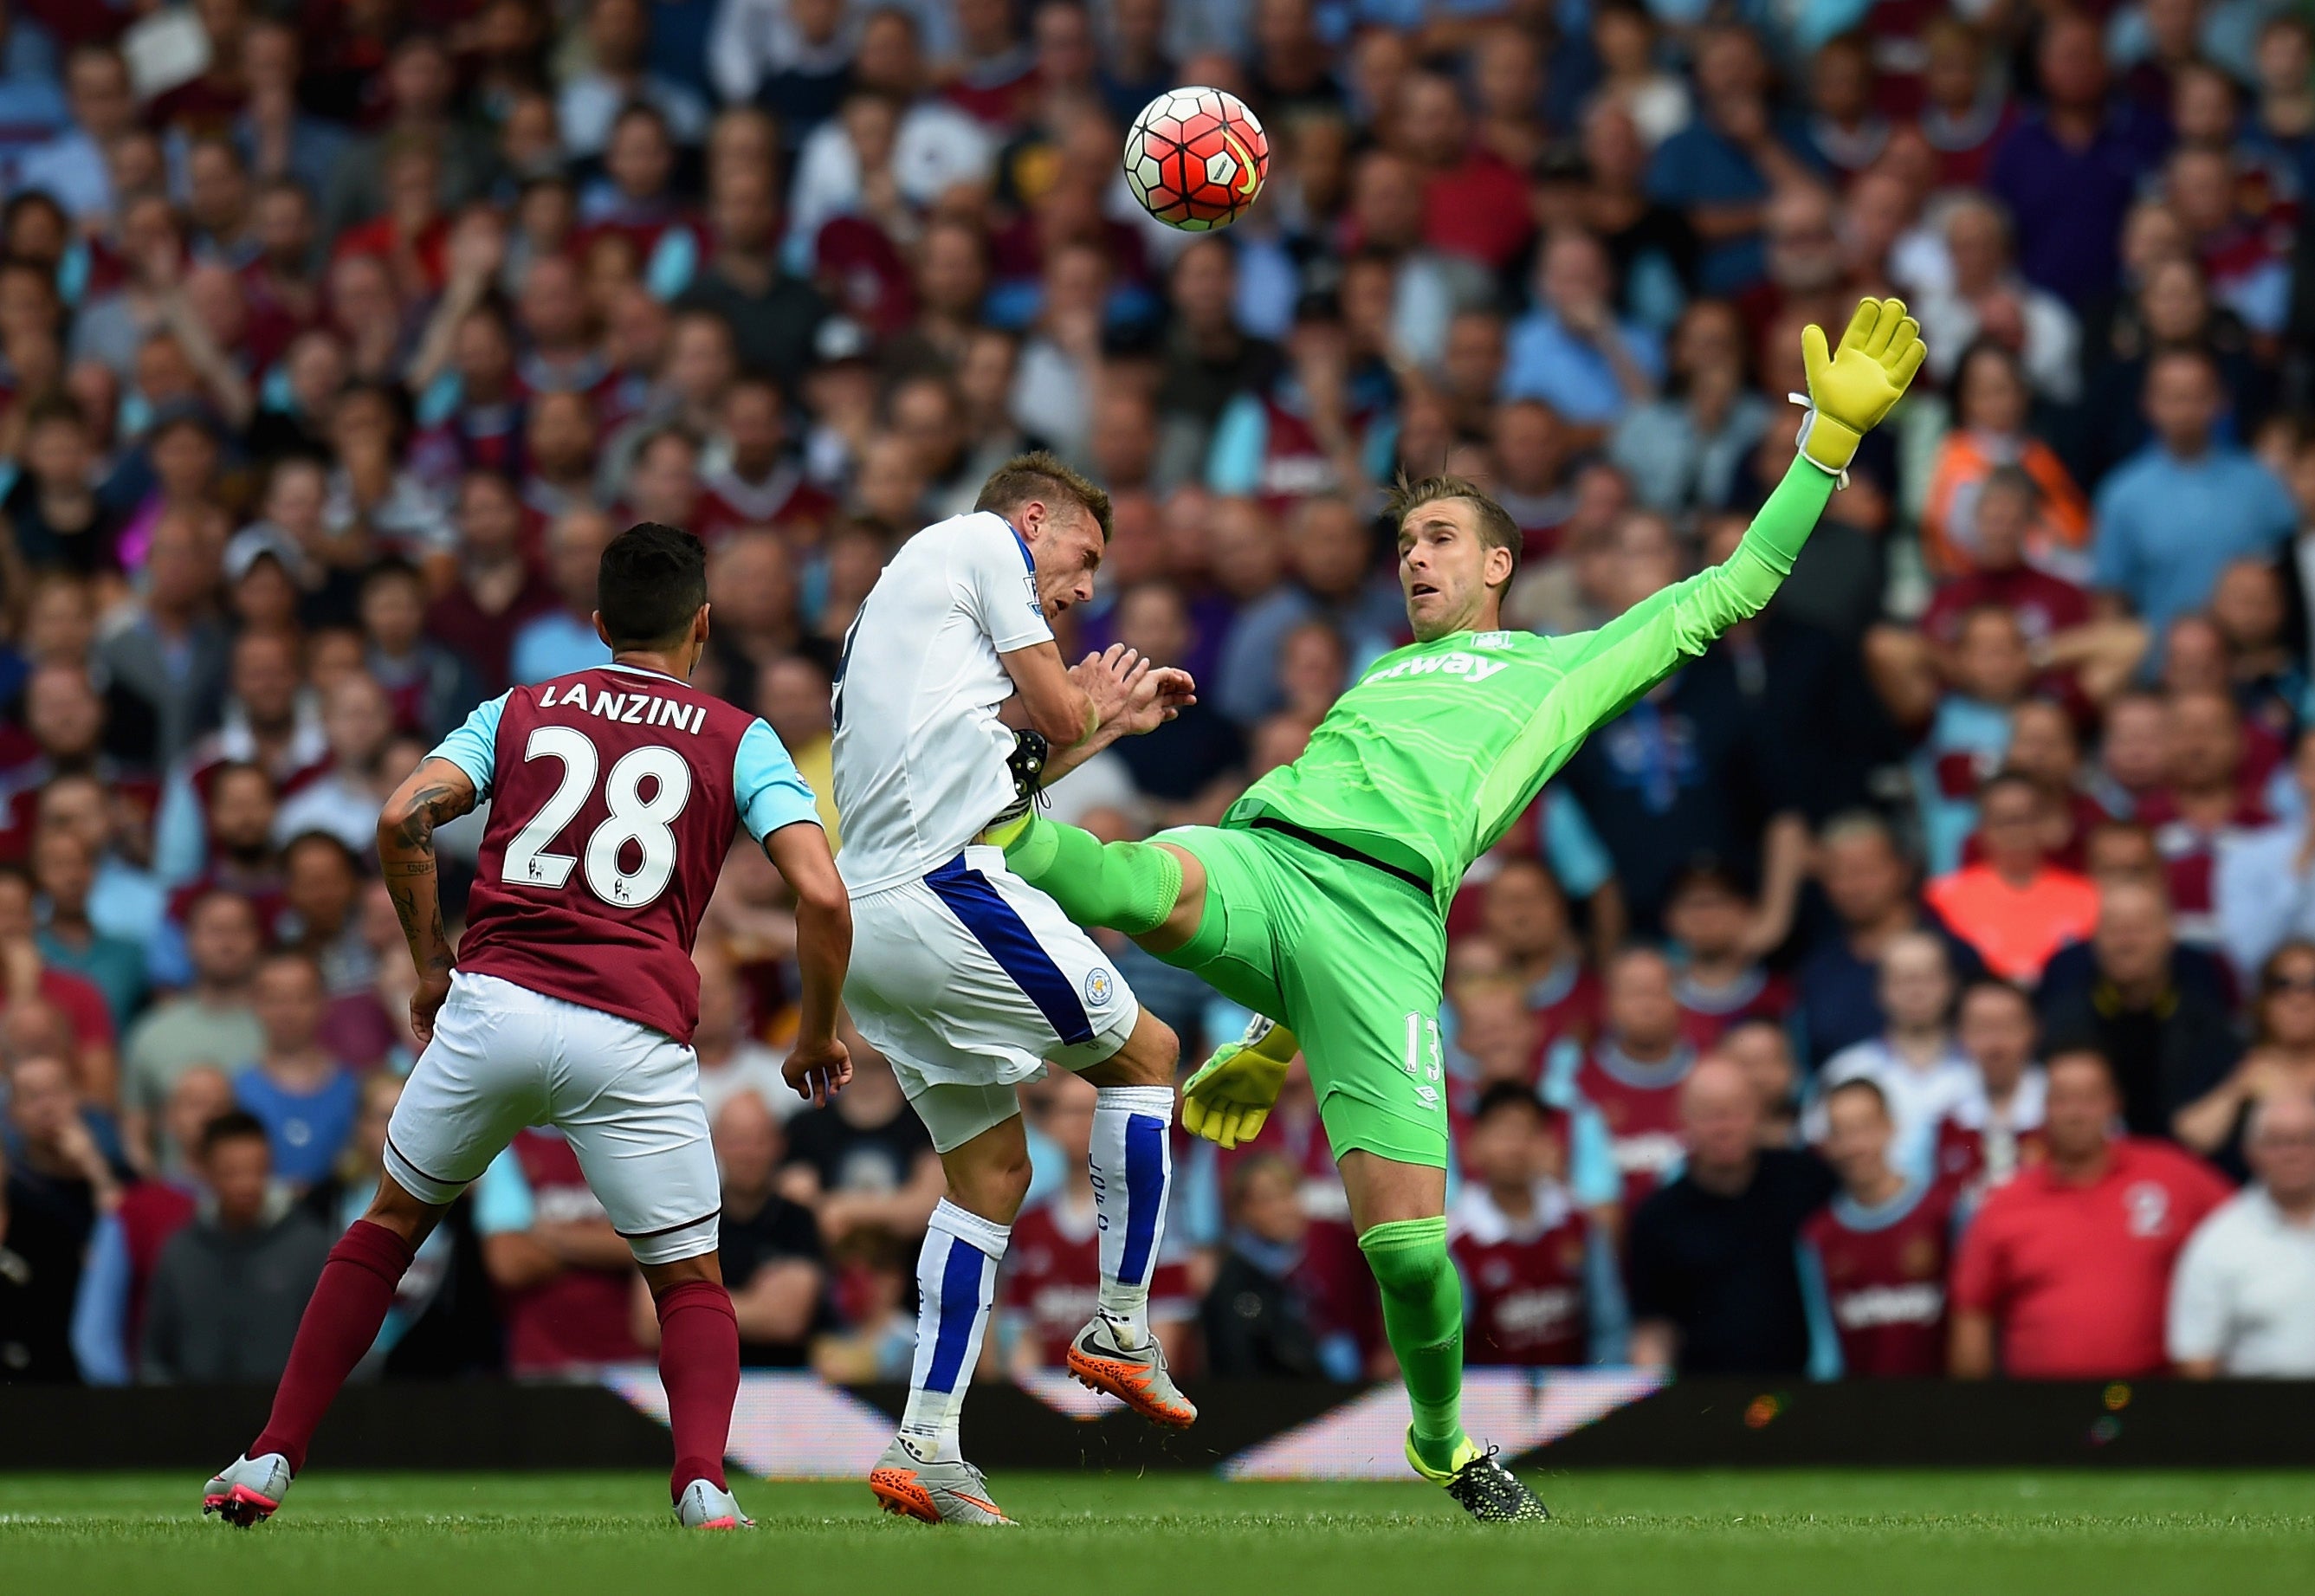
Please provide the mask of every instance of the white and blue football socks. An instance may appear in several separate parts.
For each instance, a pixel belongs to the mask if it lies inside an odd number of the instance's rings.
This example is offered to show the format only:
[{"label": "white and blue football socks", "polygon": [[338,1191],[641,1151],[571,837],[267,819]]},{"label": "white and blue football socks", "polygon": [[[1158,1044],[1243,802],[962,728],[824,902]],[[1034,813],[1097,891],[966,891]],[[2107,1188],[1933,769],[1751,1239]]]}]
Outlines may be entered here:
[{"label": "white and blue football socks", "polygon": [[1147,1303],[1162,1236],[1171,1175],[1170,1130],[1175,1093],[1168,1086],[1098,1087],[1089,1158],[1098,1218],[1100,1280],[1097,1309],[1119,1348],[1131,1352],[1149,1343]]},{"label": "white and blue football socks", "polygon": [[933,1213],[918,1260],[919,1309],[909,1395],[900,1428],[900,1441],[924,1462],[960,1459],[958,1432],[962,1400],[978,1362],[993,1300],[998,1266],[1009,1241],[1009,1227],[994,1223],[944,1199]]}]

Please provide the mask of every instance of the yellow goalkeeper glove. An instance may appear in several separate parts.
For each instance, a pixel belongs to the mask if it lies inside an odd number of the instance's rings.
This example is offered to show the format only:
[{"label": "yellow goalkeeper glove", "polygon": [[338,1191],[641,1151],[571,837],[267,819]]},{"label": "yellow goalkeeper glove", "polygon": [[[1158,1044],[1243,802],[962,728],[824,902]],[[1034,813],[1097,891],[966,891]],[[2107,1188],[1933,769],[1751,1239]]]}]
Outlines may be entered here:
[{"label": "yellow goalkeeper glove", "polygon": [[1255,1139],[1277,1098],[1299,1043],[1286,1027],[1257,1015],[1240,1042],[1223,1045],[1184,1084],[1183,1121],[1185,1130],[1229,1149]]},{"label": "yellow goalkeeper glove", "polygon": [[1917,322],[1907,315],[1901,299],[1862,299],[1836,351],[1829,351],[1826,334],[1814,324],[1802,332],[1808,394],[1791,397],[1810,406],[1800,430],[1797,447],[1811,462],[1835,476],[1843,476],[1865,433],[1879,422],[1903,394],[1927,355]]}]

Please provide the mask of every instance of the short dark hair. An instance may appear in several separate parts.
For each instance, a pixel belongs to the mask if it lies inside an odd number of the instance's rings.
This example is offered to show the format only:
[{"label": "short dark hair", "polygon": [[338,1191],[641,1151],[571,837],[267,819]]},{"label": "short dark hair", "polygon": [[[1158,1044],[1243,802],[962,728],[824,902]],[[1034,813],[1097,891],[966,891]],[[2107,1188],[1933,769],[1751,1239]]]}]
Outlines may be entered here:
[{"label": "short dark hair", "polygon": [[1474,1123],[1484,1121],[1505,1107],[1521,1107],[1531,1112],[1540,1120],[1547,1114],[1546,1107],[1533,1089],[1516,1081],[1502,1080],[1491,1084],[1481,1094],[1473,1110],[1472,1120]]},{"label": "short dark hair", "polygon": [[1869,1077],[1860,1076],[1843,1080],[1824,1092],[1827,1105],[1836,1097],[1845,1093],[1869,1095],[1876,1106],[1885,1118],[1891,1115],[1887,1094],[1878,1083]]},{"label": "short dark hair", "polygon": [[1010,458],[986,480],[974,506],[975,511],[1004,514],[1031,501],[1056,497],[1074,501],[1095,518],[1105,545],[1111,536],[1113,519],[1112,501],[1106,492],[1048,450],[1037,450]]},{"label": "short dark hair", "polygon": [[2033,1000],[2029,994],[2017,983],[1989,975],[1969,981],[1961,991],[1956,1006],[1956,1015],[1974,998],[1990,995],[2017,1003],[2027,1009],[2030,1016],[2033,1010]]},{"label": "short dark hair", "polygon": [[2045,1070],[2053,1070],[2062,1062],[2086,1062],[2094,1064],[2104,1077],[2108,1089],[2119,1095],[2120,1086],[2111,1060],[2102,1048],[2084,1032],[2077,1031],[2054,1040],[2044,1048],[2043,1060]]},{"label": "short dark hair", "polygon": [[699,540],[689,532],[658,522],[641,522],[631,527],[607,545],[599,568],[598,610],[614,649],[666,646],[678,643],[706,600],[705,553]]},{"label": "short dark hair", "polygon": [[297,833],[283,845],[280,853],[285,867],[293,855],[318,847],[332,856],[358,881],[364,873],[360,856],[334,833],[318,829],[308,829]]},{"label": "short dark hair", "polygon": [[400,554],[389,553],[379,556],[362,575],[360,590],[366,593],[374,587],[397,582],[415,584],[422,590],[425,584],[425,577],[417,565]]},{"label": "short dark hair", "polygon": [[1523,533],[1507,511],[1471,481],[1446,473],[1411,480],[1402,469],[1386,499],[1385,510],[1395,536],[1409,513],[1424,503],[1439,501],[1460,501],[1473,507],[1482,549],[1504,548],[1512,557],[1512,571],[1496,592],[1500,598],[1516,578],[1522,553]]},{"label": "short dark hair", "polygon": [[270,1147],[270,1138],[264,1123],[245,1109],[231,1109],[208,1121],[201,1131],[199,1146],[200,1154],[205,1159],[227,1141],[254,1139]]}]

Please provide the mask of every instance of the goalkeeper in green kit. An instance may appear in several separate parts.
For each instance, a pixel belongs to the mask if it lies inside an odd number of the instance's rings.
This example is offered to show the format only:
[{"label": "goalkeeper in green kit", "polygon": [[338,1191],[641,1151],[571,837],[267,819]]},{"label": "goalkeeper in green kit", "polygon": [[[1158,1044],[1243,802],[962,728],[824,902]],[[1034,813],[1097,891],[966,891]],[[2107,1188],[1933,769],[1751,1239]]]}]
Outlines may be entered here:
[{"label": "goalkeeper in green kit", "polygon": [[1734,624],[1761,611],[1786,576],[1862,438],[1895,404],[1925,355],[1901,301],[1865,299],[1834,352],[1814,325],[1804,333],[1809,395],[1796,459],[1726,563],[1656,593],[1595,632],[1554,638],[1501,629],[1499,606],[1519,563],[1520,533],[1504,511],[1469,483],[1449,476],[1400,483],[1388,508],[1398,523],[1399,576],[1415,642],[1377,661],[1331,708],[1299,759],[1259,780],[1215,826],[1175,829],[1146,842],[1102,843],[1086,831],[1031,814],[991,831],[1012,868],[1083,926],[1115,928],[1264,1017],[1242,1044],[1223,1049],[1184,1085],[1184,1126],[1228,1148],[1256,1135],[1298,1048],[1304,1055],[1412,1405],[1407,1461],[1480,1521],[1541,1520],[1546,1509],[1460,1426],[1463,1298],[1445,1239],[1448,1114],[1440,1025],[1447,909],[1462,878],[1587,737]]}]

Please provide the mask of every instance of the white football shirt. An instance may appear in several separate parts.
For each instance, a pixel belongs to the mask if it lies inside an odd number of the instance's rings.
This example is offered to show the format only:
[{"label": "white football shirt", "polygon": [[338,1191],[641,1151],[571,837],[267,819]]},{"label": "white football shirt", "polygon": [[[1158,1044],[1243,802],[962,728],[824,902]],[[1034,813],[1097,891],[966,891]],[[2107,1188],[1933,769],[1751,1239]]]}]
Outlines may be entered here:
[{"label": "white football shirt", "polygon": [[1031,550],[1007,520],[992,512],[971,512],[931,526],[906,542],[880,576],[847,634],[834,696],[833,785],[843,836],[838,867],[851,891],[862,894],[912,881],[948,862],[1016,796],[1007,762],[1016,741],[996,710],[1016,689],[998,656],[1054,637],[1038,602]]}]

